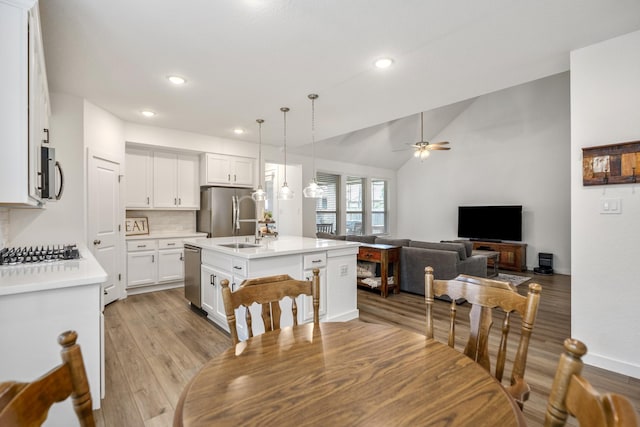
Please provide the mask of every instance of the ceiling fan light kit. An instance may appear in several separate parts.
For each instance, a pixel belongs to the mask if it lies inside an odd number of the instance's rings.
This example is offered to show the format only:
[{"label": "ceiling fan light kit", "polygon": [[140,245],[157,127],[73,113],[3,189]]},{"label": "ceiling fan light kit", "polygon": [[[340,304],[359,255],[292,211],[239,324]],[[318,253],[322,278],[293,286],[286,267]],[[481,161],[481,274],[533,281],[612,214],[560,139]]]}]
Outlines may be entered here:
[{"label": "ceiling fan light kit", "polygon": [[320,198],[324,194],[324,190],[317,182],[316,176],[315,155],[315,101],[319,96],[316,94],[309,94],[308,97],[311,101],[312,107],[311,123],[312,137],[312,166],[313,176],[308,185],[303,190],[303,196],[306,198]]},{"label": "ceiling fan light kit", "polygon": [[424,140],[424,133],[423,112],[420,113],[421,135],[421,139],[418,143],[410,144],[415,148],[414,157],[418,158],[422,161],[427,158],[432,150],[450,150],[450,147],[444,147],[450,142],[445,141],[434,143],[430,143]]}]

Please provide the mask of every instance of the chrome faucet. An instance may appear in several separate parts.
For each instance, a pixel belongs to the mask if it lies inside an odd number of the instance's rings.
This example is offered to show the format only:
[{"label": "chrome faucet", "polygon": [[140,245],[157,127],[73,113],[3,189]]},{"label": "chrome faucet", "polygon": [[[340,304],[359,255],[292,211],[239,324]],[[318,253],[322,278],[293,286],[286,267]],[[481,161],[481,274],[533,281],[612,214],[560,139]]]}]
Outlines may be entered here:
[{"label": "chrome faucet", "polygon": [[[239,198],[236,196],[232,196],[233,210],[233,233],[236,237],[240,231],[240,222],[255,222],[255,244],[259,243],[262,236],[261,237],[259,226],[259,221],[257,217],[257,205],[255,201],[252,197],[246,195]],[[240,219],[240,212],[239,208],[240,202],[246,199],[250,200],[254,203],[255,218],[245,219]]]}]

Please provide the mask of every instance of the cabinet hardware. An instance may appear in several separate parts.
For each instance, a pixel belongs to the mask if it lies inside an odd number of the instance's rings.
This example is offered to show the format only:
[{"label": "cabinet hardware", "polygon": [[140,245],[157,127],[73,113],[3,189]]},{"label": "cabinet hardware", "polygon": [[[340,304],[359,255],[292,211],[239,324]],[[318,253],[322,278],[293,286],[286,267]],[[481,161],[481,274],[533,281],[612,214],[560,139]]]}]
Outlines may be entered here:
[{"label": "cabinet hardware", "polygon": [[101,244],[101,240],[95,239],[93,242],[94,245],[98,245]]},{"label": "cabinet hardware", "polygon": [[155,261],[155,255],[152,255],[152,263],[156,262]]},{"label": "cabinet hardware", "polygon": [[228,174],[228,181],[231,181],[231,176],[232,175]]},{"label": "cabinet hardware", "polygon": [[108,295],[108,294],[107,290],[103,290],[103,295]]},{"label": "cabinet hardware", "polygon": [[242,267],[236,266],[232,267],[237,270],[242,270]]},{"label": "cabinet hardware", "polygon": [[182,261],[184,260],[183,254],[180,254],[180,256],[179,260]]},{"label": "cabinet hardware", "polygon": [[150,199],[148,196],[146,199],[146,204],[149,205],[150,203]]},{"label": "cabinet hardware", "polygon": [[212,274],[211,276],[210,274],[210,284],[213,286],[215,286],[215,279],[216,275]]},{"label": "cabinet hardware", "polygon": [[177,205],[178,204],[177,199],[178,198],[174,198],[174,205]]},{"label": "cabinet hardware", "polygon": [[145,248],[146,247],[146,243],[145,245],[137,245],[138,248]]},{"label": "cabinet hardware", "polygon": [[43,131],[46,135],[45,139],[42,140],[43,143],[48,144],[49,142],[49,129],[45,128],[44,127]]},{"label": "cabinet hardware", "polygon": [[234,176],[234,182],[237,182],[237,178],[235,173]]},{"label": "cabinet hardware", "polygon": [[312,263],[320,263],[323,261],[320,259],[316,260],[313,260]]},{"label": "cabinet hardware", "polygon": [[167,246],[173,246],[177,243],[167,243]]},{"label": "cabinet hardware", "polygon": [[181,205],[181,198],[178,198],[178,205]]}]

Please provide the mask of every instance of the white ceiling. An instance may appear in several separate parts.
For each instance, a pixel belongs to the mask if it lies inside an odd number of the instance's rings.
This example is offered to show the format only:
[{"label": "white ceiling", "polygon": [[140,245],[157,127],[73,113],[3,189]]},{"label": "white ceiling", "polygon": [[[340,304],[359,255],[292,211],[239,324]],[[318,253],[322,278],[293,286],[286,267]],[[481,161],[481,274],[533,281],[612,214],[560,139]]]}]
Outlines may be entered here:
[{"label": "white ceiling", "polygon": [[[433,110],[486,93],[568,70],[569,51],[640,29],[640,0],[449,0],[133,0],[40,0],[47,68],[50,91],[78,95],[128,121],[234,139],[257,142],[256,118],[263,118],[263,144],[282,145],[283,123],[280,107],[289,106],[287,145],[302,152],[311,141],[309,92],[321,95],[316,102],[316,141],[325,140],[318,156],[339,159],[363,157],[358,163],[375,164],[371,157],[381,157],[379,150],[395,150],[420,139],[418,112]],[[425,116],[425,138],[434,137],[465,103]],[[393,67],[384,71],[373,68],[373,60],[386,55],[396,60]],[[180,88],[168,84],[166,75],[180,74],[189,82]],[[140,116],[140,110],[147,108],[158,112],[152,120]],[[350,148],[355,140],[370,142],[366,150]],[[248,130],[242,137],[231,133],[236,126]],[[398,154],[400,165],[411,153]],[[346,158],[344,150],[354,150]]]}]

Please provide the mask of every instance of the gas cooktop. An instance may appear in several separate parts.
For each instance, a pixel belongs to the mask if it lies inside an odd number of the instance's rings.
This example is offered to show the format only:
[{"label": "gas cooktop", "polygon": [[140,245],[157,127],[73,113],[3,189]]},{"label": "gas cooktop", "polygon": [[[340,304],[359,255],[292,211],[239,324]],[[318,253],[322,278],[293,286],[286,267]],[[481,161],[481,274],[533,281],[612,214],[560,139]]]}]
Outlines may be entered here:
[{"label": "gas cooktop", "polygon": [[59,245],[38,246],[6,248],[0,250],[0,265],[8,265],[25,264],[42,263],[66,260],[79,259],[80,255],[76,244],[63,244]]}]

